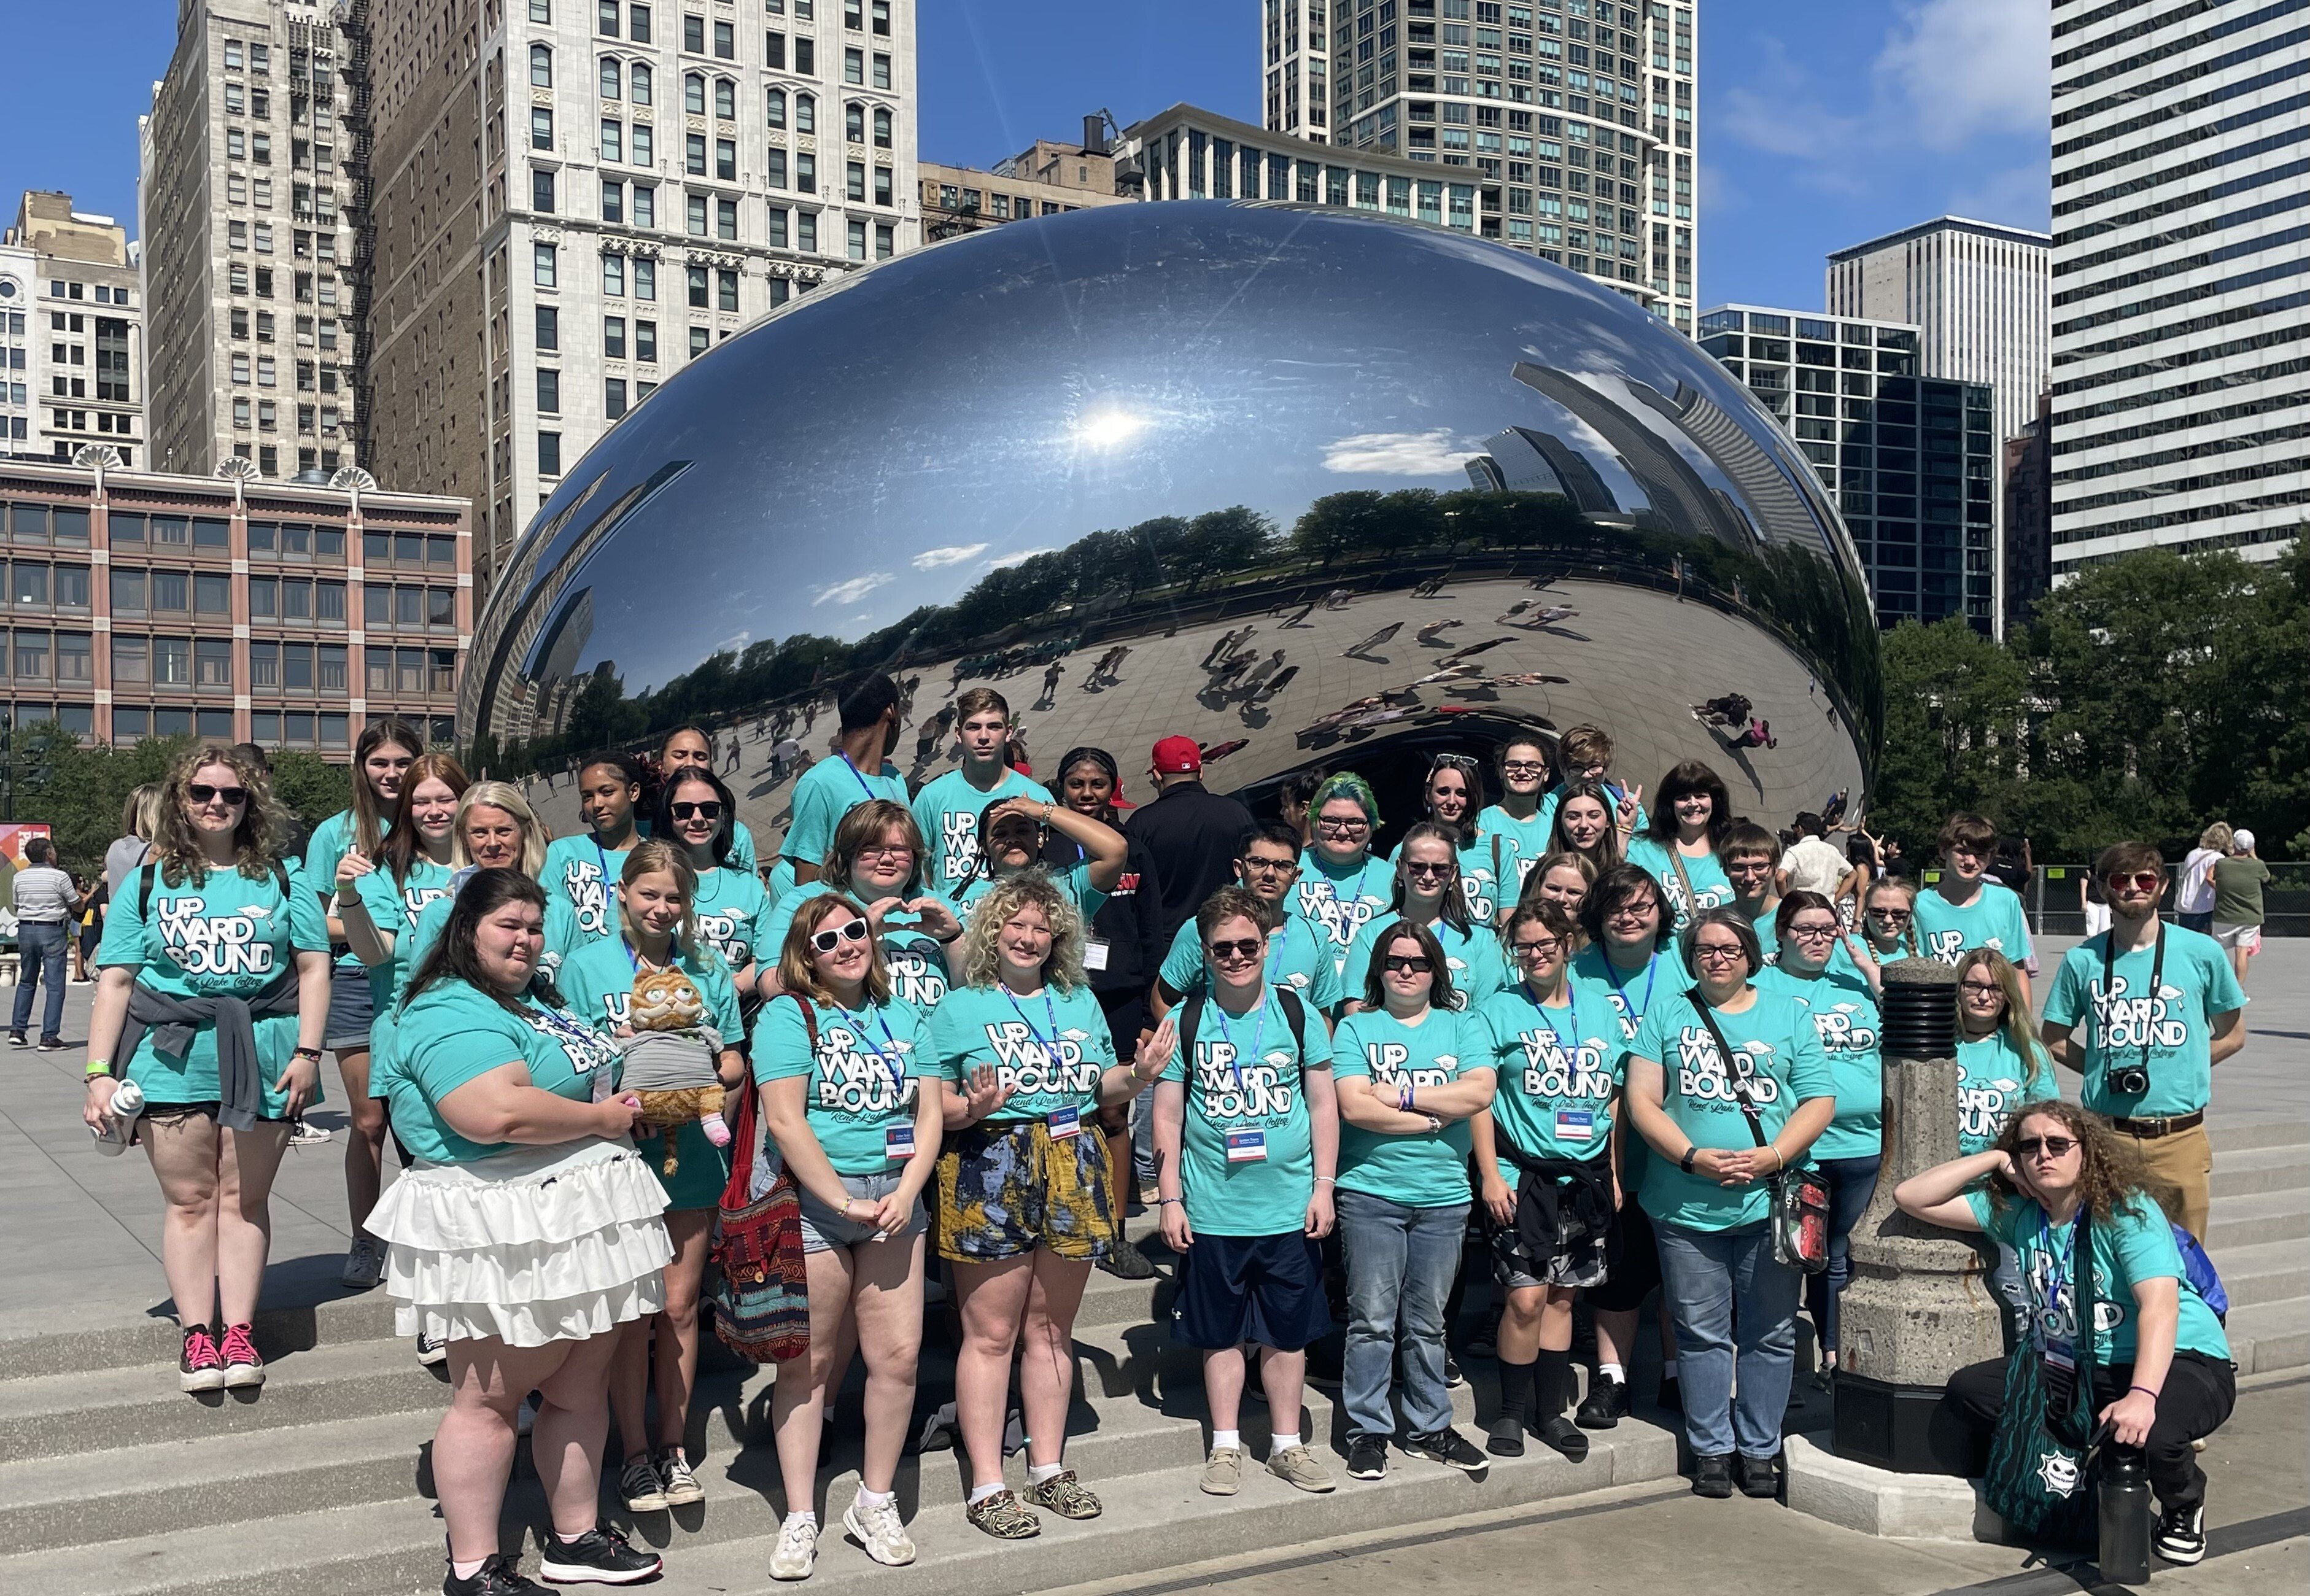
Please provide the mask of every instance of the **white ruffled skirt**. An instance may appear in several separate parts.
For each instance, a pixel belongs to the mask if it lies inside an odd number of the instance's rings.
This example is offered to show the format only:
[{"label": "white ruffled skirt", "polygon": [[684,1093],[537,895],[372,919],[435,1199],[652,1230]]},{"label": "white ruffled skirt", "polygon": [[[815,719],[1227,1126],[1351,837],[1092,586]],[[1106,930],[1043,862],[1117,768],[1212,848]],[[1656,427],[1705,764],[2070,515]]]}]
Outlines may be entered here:
[{"label": "white ruffled skirt", "polygon": [[663,1271],[673,1254],[663,1218],[666,1196],[653,1171],[629,1141],[588,1138],[575,1142],[517,1149],[468,1164],[414,1163],[388,1188],[368,1220],[368,1228],[389,1245],[384,1286],[396,1303],[396,1332],[446,1340],[493,1337],[523,1347],[588,1338],[664,1309]]}]

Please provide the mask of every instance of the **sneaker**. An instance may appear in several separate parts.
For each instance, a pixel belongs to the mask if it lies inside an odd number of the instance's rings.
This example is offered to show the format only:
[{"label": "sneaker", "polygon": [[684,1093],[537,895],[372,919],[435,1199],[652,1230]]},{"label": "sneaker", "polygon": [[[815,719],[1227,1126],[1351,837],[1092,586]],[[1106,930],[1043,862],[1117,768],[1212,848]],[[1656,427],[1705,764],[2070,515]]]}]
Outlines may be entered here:
[{"label": "sneaker", "polygon": [[219,1351],[223,1366],[223,1386],[234,1389],[255,1388],[262,1385],[265,1378],[265,1363],[254,1347],[250,1325],[245,1323],[228,1326]]},{"label": "sneaker", "polygon": [[997,1539],[1018,1540],[1039,1536],[1039,1519],[1024,1506],[1014,1494],[1006,1488],[966,1505],[966,1519],[972,1526]]},{"label": "sneaker", "polygon": [[385,1268],[384,1249],[374,1236],[364,1234],[356,1237],[347,1255],[341,1275],[341,1283],[348,1288],[366,1291],[380,1284]]},{"label": "sneaker", "polygon": [[1489,1458],[1455,1428],[1448,1427],[1429,1435],[1415,1434],[1407,1437],[1403,1448],[1410,1455],[1469,1472],[1481,1472],[1489,1467]]},{"label": "sneaker", "polygon": [[67,1045],[61,1037],[51,1036],[42,1037],[37,1045],[36,1050],[44,1053],[66,1050]]},{"label": "sneaker", "polygon": [[1336,1488],[1334,1480],[1322,1462],[1304,1443],[1271,1454],[1266,1462],[1267,1471],[1301,1490],[1315,1494],[1329,1493]]},{"label": "sneaker", "polygon": [[2205,1556],[2204,1508],[2201,1503],[2194,1506],[2166,1509],[2161,1514],[2153,1540],[2154,1549],[2163,1560],[2180,1565],[2195,1565]]},{"label": "sneaker", "polygon": [[665,1511],[670,1506],[664,1482],[649,1458],[638,1456],[629,1460],[623,1465],[618,1477],[619,1495],[630,1513],[655,1513]]},{"label": "sneaker", "polygon": [[1486,1450],[1494,1456],[1507,1457],[1521,1457],[1524,1454],[1524,1425],[1521,1419],[1511,1414],[1504,1414],[1494,1420],[1489,1428]]},{"label": "sneaker", "polygon": [[790,1517],[783,1522],[768,1564],[772,1579],[782,1582],[796,1582],[809,1578],[814,1566],[819,1529],[813,1518]]},{"label": "sneaker", "polygon": [[1757,1457],[1742,1454],[1738,1462],[1738,1484],[1742,1496],[1759,1499],[1777,1496],[1779,1490],[1778,1457]]},{"label": "sneaker", "polygon": [[300,1118],[293,1123],[291,1141],[291,1147],[307,1148],[328,1144],[333,1139],[333,1132]]},{"label": "sneaker", "polygon": [[545,1588],[520,1574],[517,1562],[493,1554],[472,1577],[460,1579],[451,1571],[443,1581],[443,1596],[541,1596]]},{"label": "sneaker", "polygon": [[1087,1520],[1098,1517],[1103,1511],[1103,1505],[1096,1495],[1081,1484],[1072,1470],[1064,1470],[1060,1473],[1038,1483],[1031,1480],[1021,1493],[1025,1501],[1036,1506],[1046,1508],[1072,1520]]},{"label": "sneaker", "polygon": [[205,1327],[197,1327],[186,1331],[179,1362],[180,1389],[187,1392],[199,1392],[223,1389],[226,1379],[223,1361],[216,1343]]},{"label": "sneaker", "polygon": [[8,1038],[9,1045],[15,1047],[25,1047],[29,1045],[27,1036],[22,1032],[11,1032]]},{"label": "sneaker", "polygon": [[1682,1413],[1682,1408],[1680,1382],[1676,1376],[1663,1377],[1660,1384],[1656,1399],[1657,1405],[1667,1411]]},{"label": "sneaker", "polygon": [[682,1449],[675,1448],[661,1452],[653,1462],[663,1488],[664,1502],[670,1507],[694,1504],[704,1500],[705,1489],[696,1478]]},{"label": "sneaker", "polygon": [[894,1500],[879,1505],[865,1503],[863,1494],[844,1511],[844,1527],[861,1545],[873,1562],[895,1567],[910,1564],[916,1558],[916,1548],[908,1534]]},{"label": "sneaker", "polygon": [[1465,1378],[1456,1361],[1447,1354],[1445,1360],[1444,1372],[1446,1389],[1460,1389],[1467,1383]]},{"label": "sneaker", "polygon": [[1211,1450],[1199,1479],[1199,1488],[1205,1494],[1221,1496],[1232,1496],[1239,1492],[1244,1453],[1240,1447],[1215,1447]]},{"label": "sneaker", "polygon": [[1120,1238],[1098,1264],[1101,1270],[1117,1278],[1128,1280],[1142,1280],[1154,1278],[1157,1272],[1154,1266],[1129,1238]]},{"label": "sneaker", "polygon": [[541,1577],[550,1583],[590,1583],[625,1584],[654,1580],[662,1574],[662,1559],[654,1552],[632,1548],[620,1531],[597,1525],[573,1541],[564,1541],[557,1535],[546,1538],[541,1559]]},{"label": "sneaker", "polygon": [[1598,1375],[1591,1380],[1586,1395],[1576,1412],[1575,1418],[1579,1428],[1589,1430],[1612,1429],[1629,1411],[1628,1389],[1624,1381],[1609,1375]]},{"label": "sneaker", "polygon": [[1732,1470],[1732,1459],[1730,1455],[1707,1454],[1696,1456],[1691,1488],[1692,1495],[1711,1499],[1730,1499],[1734,1490]]},{"label": "sneaker", "polygon": [[1386,1447],[1383,1437],[1359,1434],[1350,1439],[1345,1469],[1351,1479],[1362,1480],[1377,1480],[1385,1478],[1388,1470]]},{"label": "sneaker", "polygon": [[421,1332],[415,1337],[416,1352],[419,1362],[424,1366],[439,1366],[447,1360],[447,1340],[430,1337]]},{"label": "sneaker", "polygon": [[1587,1436],[1565,1415],[1559,1413],[1543,1421],[1537,1428],[1538,1436],[1543,1443],[1572,1462],[1585,1462],[1591,1447]]}]

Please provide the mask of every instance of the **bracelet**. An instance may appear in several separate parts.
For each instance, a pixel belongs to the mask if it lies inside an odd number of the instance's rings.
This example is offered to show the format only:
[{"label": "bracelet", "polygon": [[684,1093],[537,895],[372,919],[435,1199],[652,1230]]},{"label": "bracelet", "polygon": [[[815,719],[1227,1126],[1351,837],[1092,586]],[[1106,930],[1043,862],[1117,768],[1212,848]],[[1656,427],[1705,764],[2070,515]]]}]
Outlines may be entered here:
[{"label": "bracelet", "polygon": [[2158,1391],[2136,1383],[2129,1387],[2129,1392],[2138,1392],[2150,1396],[2154,1402],[2159,1400],[2161,1393]]},{"label": "bracelet", "polygon": [[308,1059],[317,1064],[323,1060],[323,1050],[318,1047],[298,1046],[292,1050],[292,1059]]},{"label": "bracelet", "polygon": [[1695,1142],[1689,1145],[1686,1152],[1679,1160],[1679,1169],[1684,1173],[1689,1174],[1693,1172],[1698,1155],[1700,1150]]},{"label": "bracelet", "polygon": [[1315,1178],[1316,1183],[1319,1184],[1327,1184],[1336,1185],[1336,1180],[1334,1176],[1324,1175],[1316,1175]]},{"label": "bracelet", "polygon": [[1183,1200],[1177,1197],[1159,1197],[1157,1206],[1176,1205],[1181,1204]]},{"label": "bracelet", "polygon": [[109,1078],[113,1072],[111,1061],[108,1059],[92,1059],[87,1062],[85,1072],[86,1078],[91,1080],[102,1078]]}]

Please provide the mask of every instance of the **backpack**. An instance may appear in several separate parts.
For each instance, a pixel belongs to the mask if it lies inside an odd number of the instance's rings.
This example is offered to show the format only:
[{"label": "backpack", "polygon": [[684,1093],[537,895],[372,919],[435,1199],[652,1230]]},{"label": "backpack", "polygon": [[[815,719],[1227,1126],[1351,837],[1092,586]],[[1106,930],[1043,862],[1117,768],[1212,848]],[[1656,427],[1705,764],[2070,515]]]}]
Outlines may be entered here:
[{"label": "backpack", "polygon": [[2183,1263],[2184,1280],[2206,1303],[2219,1321],[2226,1322],[2229,1303],[2226,1289],[2210,1258],[2198,1239],[2180,1224],[2171,1224],[2171,1230]]},{"label": "backpack", "polygon": [[[1209,998],[1208,989],[1189,998],[1181,1011],[1177,1030],[1180,1058],[1192,1060],[1196,1031]],[[1281,998],[1283,1011],[1301,1058],[1305,1057],[1306,1007],[1297,993],[1279,984],[1271,989]]]}]

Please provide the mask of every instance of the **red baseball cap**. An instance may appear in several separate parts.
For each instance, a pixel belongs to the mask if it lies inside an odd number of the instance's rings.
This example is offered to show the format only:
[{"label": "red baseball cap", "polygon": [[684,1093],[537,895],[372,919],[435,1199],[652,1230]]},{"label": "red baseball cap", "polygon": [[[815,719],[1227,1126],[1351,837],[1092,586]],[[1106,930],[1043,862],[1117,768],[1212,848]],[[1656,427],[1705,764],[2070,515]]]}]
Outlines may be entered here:
[{"label": "red baseball cap", "polygon": [[1194,739],[1176,734],[1158,741],[1152,749],[1152,768],[1159,774],[1182,774],[1200,771],[1203,765],[1199,745]]}]

